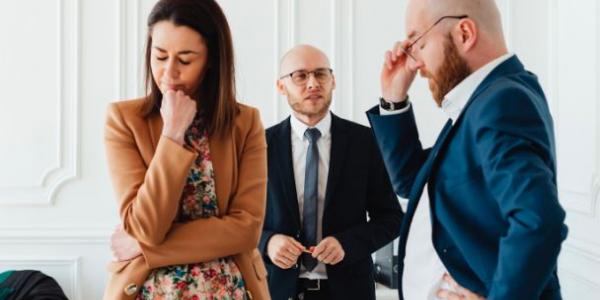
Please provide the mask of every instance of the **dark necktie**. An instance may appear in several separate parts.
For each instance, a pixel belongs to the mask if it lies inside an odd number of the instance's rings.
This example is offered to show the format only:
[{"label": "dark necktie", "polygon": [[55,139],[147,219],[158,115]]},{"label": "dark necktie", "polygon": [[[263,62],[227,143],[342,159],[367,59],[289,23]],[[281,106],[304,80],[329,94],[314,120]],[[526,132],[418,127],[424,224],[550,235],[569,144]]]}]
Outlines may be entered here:
[{"label": "dark necktie", "polygon": [[[308,128],[304,135],[308,139],[309,143],[306,159],[306,164],[304,188],[303,215],[303,222],[302,226],[304,246],[309,247],[316,246],[317,240],[317,221],[318,215],[317,211],[318,195],[318,172],[319,156],[317,142],[321,134],[317,128]],[[317,266],[317,260],[307,253],[302,253],[302,263],[308,271],[312,271]]]}]

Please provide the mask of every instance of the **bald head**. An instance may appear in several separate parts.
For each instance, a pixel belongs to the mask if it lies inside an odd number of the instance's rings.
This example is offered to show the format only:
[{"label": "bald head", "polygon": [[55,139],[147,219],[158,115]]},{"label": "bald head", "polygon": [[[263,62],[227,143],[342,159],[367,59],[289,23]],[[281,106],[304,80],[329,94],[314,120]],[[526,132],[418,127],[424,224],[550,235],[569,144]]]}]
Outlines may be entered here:
[{"label": "bald head", "polygon": [[[432,30],[424,40],[425,41],[433,39],[439,43],[445,38],[446,44],[451,43],[456,48],[457,56],[467,64],[471,72],[475,70],[508,52],[502,30],[502,24],[499,10],[494,0],[409,0],[407,8],[406,28],[409,40],[414,40],[422,36],[434,24],[443,17],[453,16],[457,17],[466,15],[468,18],[447,18],[436,27],[437,30]],[[439,56],[443,51],[437,50],[436,54],[429,50],[429,58],[424,57],[425,69],[430,68],[435,69],[435,56]],[[421,42],[421,47],[427,43]]]},{"label": "bald head", "polygon": [[[330,64],[326,55],[316,47],[308,45],[299,45],[289,50],[282,58],[280,65],[280,79],[277,80],[277,88],[281,95],[286,96],[288,103],[292,109],[295,117],[302,122],[309,126],[314,126],[327,115],[332,99],[332,93],[335,87],[335,79],[333,75],[330,71]],[[295,76],[288,76],[292,73],[301,70]]]},{"label": "bald head", "polygon": [[330,62],[326,55],[319,49],[310,45],[298,45],[289,50],[282,58],[280,64],[280,75],[284,75],[294,71],[302,69],[307,70],[311,70],[319,68],[330,68]]},{"label": "bald head", "polygon": [[[428,24],[432,24],[440,18],[444,16],[451,16],[468,15],[469,19],[473,20],[477,26],[481,38],[500,44],[504,45],[504,40],[500,13],[495,0],[410,0],[407,9],[407,27],[410,36],[412,30],[419,30],[416,28],[411,28],[409,24],[416,24],[417,18],[424,21]],[[419,31],[414,33],[418,35]]]}]

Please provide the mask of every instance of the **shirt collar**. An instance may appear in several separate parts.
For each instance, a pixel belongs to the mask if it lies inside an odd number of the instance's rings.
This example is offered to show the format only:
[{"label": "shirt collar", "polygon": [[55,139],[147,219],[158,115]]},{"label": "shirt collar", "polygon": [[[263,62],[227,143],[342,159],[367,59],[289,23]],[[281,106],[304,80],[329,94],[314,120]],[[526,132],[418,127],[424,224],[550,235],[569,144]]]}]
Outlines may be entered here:
[{"label": "shirt collar", "polygon": [[[332,117],[330,112],[328,112],[323,119],[318,122],[313,128],[317,128],[321,133],[321,137],[327,137],[330,133]],[[301,138],[304,138],[304,133],[309,127],[298,119],[292,114],[290,120],[292,131],[296,134]]]},{"label": "shirt collar", "polygon": [[444,112],[452,120],[453,124],[459,116],[470,98],[477,88],[490,73],[499,65],[514,55],[510,52],[491,61],[471,74],[462,81],[449,92],[445,96],[443,101],[441,107]]}]

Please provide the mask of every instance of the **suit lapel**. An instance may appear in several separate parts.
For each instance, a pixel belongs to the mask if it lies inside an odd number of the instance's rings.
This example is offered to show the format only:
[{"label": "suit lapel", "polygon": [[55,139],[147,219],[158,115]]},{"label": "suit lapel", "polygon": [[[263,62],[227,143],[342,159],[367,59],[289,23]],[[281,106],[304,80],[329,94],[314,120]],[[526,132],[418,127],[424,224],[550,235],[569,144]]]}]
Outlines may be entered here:
[{"label": "suit lapel", "polygon": [[292,156],[291,133],[290,117],[281,123],[276,142],[274,144],[275,157],[277,157],[277,163],[280,174],[273,174],[269,176],[275,176],[282,180],[283,188],[285,194],[284,197],[291,215],[299,227],[301,226],[300,221],[298,199],[296,188]]},{"label": "suit lapel", "polygon": [[325,197],[325,210],[330,202],[334,193],[336,185],[339,181],[341,175],[346,154],[348,151],[347,146],[349,139],[349,134],[347,130],[343,125],[340,119],[332,113],[331,134],[331,139],[330,160],[328,176]]},{"label": "suit lapel", "polygon": [[222,136],[213,135],[209,137],[209,145],[214,174],[215,186],[219,211],[219,215],[225,214],[228,208],[228,204],[231,191],[233,178],[237,178],[237,170],[238,166],[233,164],[237,161],[235,153],[235,146],[233,142],[233,132],[230,134]]},{"label": "suit lapel", "polygon": [[407,237],[414,214],[423,192],[424,187],[430,176],[432,168],[438,155],[440,149],[444,144],[452,128],[452,121],[448,120],[441,132],[425,163],[417,175],[409,197],[409,201],[405,216],[400,230],[399,251],[399,257],[404,257]]}]

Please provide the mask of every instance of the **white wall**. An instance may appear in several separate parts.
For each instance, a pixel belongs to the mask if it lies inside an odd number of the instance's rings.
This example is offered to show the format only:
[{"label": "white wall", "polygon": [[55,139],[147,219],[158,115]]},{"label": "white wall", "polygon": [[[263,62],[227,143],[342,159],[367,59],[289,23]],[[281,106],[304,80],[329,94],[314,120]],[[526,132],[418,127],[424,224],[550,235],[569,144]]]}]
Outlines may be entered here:
[{"label": "white wall", "polygon": [[[145,19],[155,0],[44,0],[18,1],[0,0],[4,14],[0,21],[0,104],[0,269],[36,268],[55,276],[71,299],[100,299],[107,276],[104,265],[110,258],[107,244],[109,234],[118,221],[115,202],[107,172],[102,139],[105,107],[111,101],[139,96]],[[559,267],[565,299],[600,299],[600,181],[600,115],[600,3],[593,0],[562,1],[556,0],[497,0],[503,13],[509,46],[539,78],[546,91],[555,120],[558,150],[560,199],[566,209],[570,232],[559,261]],[[289,47],[298,43],[311,43],[323,49],[331,58],[337,81],[333,112],[366,125],[364,111],[376,103],[379,93],[378,77],[384,51],[404,35],[404,0],[220,0],[233,29],[237,61],[239,98],[244,102],[260,108],[265,125],[272,125],[290,114],[286,102],[274,91],[278,59]],[[419,81],[411,93],[424,143],[430,145],[446,119],[435,106],[423,81]]]}]

